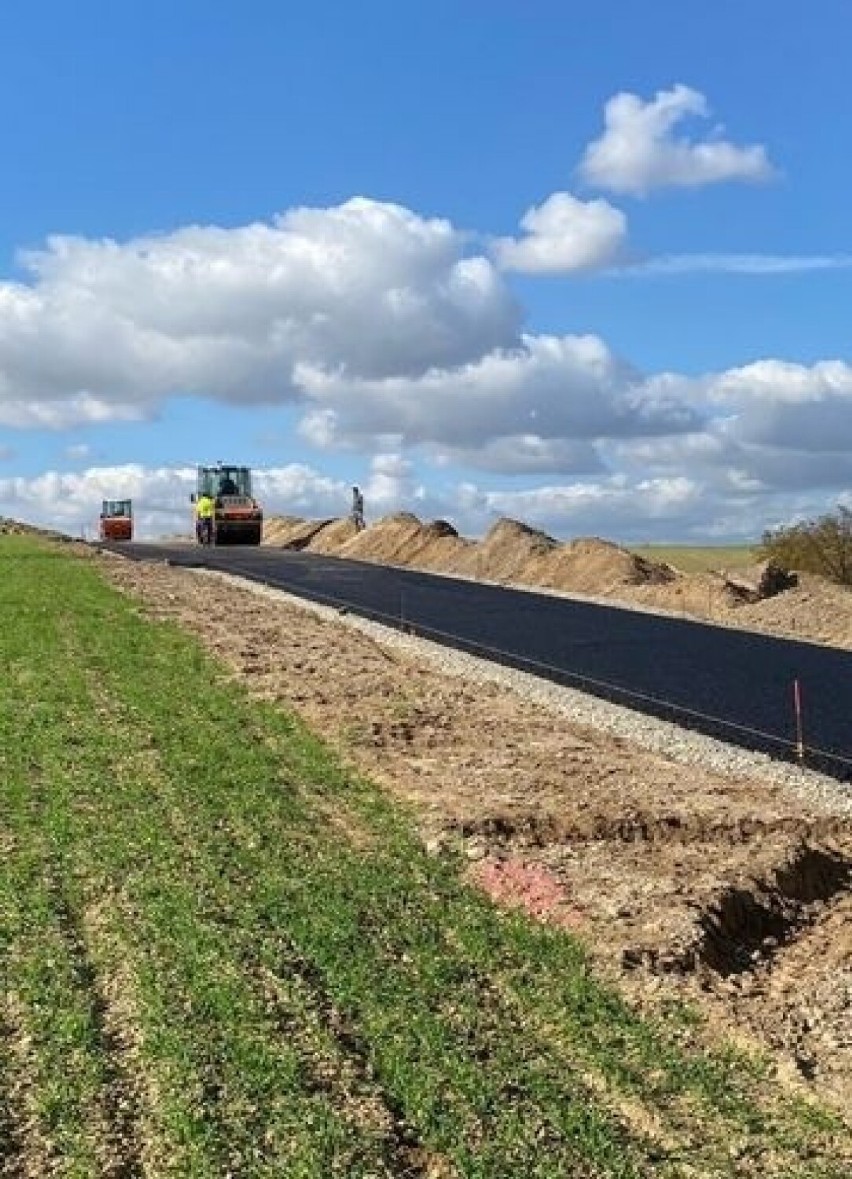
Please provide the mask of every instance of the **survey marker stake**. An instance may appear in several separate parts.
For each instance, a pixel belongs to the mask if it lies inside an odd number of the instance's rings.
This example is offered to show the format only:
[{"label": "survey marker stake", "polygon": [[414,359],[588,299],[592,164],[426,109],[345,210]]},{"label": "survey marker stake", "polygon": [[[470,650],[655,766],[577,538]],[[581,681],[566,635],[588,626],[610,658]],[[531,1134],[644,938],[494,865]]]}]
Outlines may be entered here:
[{"label": "survey marker stake", "polygon": [[802,700],[801,693],[800,682],[797,677],[793,682],[793,699],[795,720],[796,736],[796,742],[795,751],[797,760],[801,763],[804,759],[805,751],[803,735]]}]

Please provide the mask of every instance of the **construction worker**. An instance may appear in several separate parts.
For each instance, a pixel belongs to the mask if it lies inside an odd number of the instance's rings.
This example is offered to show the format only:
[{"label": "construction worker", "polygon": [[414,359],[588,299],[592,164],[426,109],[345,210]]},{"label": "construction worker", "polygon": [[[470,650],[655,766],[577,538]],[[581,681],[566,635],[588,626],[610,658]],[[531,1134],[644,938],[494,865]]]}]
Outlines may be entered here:
[{"label": "construction worker", "polygon": [[198,544],[212,544],[215,514],[215,501],[211,495],[205,491],[198,498],[196,502],[196,530]]}]

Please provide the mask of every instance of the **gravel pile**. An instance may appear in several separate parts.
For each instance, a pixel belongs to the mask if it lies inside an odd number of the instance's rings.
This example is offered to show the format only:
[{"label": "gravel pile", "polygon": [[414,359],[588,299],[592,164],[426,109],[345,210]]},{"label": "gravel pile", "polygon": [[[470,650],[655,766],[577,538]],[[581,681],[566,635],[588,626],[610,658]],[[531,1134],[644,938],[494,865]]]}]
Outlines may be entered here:
[{"label": "gravel pile", "polygon": [[364,633],[380,645],[426,661],[440,672],[472,681],[502,685],[523,699],[568,719],[574,725],[595,729],[685,765],[699,765],[731,778],[761,779],[786,788],[814,811],[852,818],[852,788],[822,774],[720,741],[668,722],[540,678],[368,620],[347,612],[224,574],[198,570],[198,574],[238,582],[259,595],[306,610],[325,619]]}]

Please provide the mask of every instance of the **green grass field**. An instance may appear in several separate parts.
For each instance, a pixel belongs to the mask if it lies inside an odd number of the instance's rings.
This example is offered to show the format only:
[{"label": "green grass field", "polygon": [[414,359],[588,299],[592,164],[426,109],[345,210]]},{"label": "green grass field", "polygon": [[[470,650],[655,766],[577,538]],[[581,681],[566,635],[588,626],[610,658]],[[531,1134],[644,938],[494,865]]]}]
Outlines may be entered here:
[{"label": "green grass field", "polygon": [[397,1176],[556,1179],[577,1176],[846,1176],[850,1159],[841,1125],[823,1110],[778,1095],[761,1065],[722,1048],[712,1055],[692,1046],[695,1017],[679,1008],[666,1023],[645,1022],[595,979],[578,944],[566,934],[499,911],[460,883],[456,864],[424,855],[406,816],[369,783],[355,779],[292,717],[250,698],[180,630],[151,622],[99,578],[96,564],[34,539],[0,538],[0,845],[0,939],[4,981],[0,1014],[0,1175],[11,1176],[362,1177]]},{"label": "green grass field", "polygon": [[754,564],[756,559],[754,553],[757,545],[719,546],[649,545],[630,546],[632,552],[651,560],[667,563],[686,573],[694,573],[710,571],[732,571]]}]

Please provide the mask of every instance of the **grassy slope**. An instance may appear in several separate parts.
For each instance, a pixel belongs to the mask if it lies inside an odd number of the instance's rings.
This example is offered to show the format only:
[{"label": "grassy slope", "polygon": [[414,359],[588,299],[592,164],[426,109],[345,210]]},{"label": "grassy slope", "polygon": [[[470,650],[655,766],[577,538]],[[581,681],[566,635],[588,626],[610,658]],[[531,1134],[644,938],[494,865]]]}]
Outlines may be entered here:
[{"label": "grassy slope", "polygon": [[1,1174],[19,1174],[22,1160],[38,1173],[77,1176],[471,1176],[846,1175],[836,1123],[811,1107],[776,1099],[757,1065],[722,1052],[711,1058],[689,1047],[686,1021],[662,1027],[643,1022],[591,976],[579,946],[567,935],[499,912],[459,883],[455,866],[425,857],[402,814],[369,784],[354,779],[294,719],[250,700],[188,638],[173,627],[150,624],[99,579],[95,567],[29,538],[0,539],[0,661],[0,933],[5,981],[0,1023]]}]

